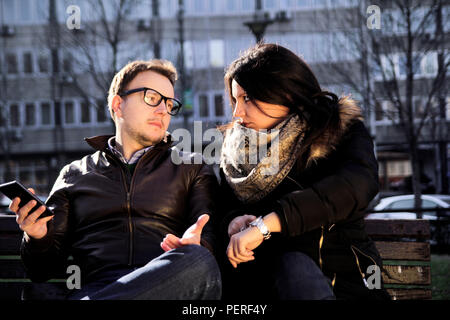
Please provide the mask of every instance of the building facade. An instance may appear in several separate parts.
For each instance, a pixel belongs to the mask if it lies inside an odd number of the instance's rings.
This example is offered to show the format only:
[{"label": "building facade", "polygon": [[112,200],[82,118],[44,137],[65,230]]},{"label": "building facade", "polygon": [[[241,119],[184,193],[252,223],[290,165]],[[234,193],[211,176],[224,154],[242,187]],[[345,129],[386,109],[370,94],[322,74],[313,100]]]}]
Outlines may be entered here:
[{"label": "building facade", "polygon": [[[264,36],[265,42],[275,42],[286,46],[304,58],[316,73],[322,86],[339,95],[348,94],[361,101],[366,117],[366,124],[370,129],[377,144],[382,186],[386,189],[411,173],[407,151],[397,146],[404,142],[392,119],[388,119],[382,111],[390,108],[388,99],[376,101],[376,109],[370,108],[361,93],[337,76],[337,71],[331,66],[345,66],[355,82],[362,82],[364,77],[360,65],[361,54],[357,54],[348,32],[355,32],[361,21],[342,20],[367,5],[353,0],[182,0],[135,0],[121,1],[63,0],[0,0],[1,37],[0,54],[1,88],[0,94],[2,154],[0,158],[0,182],[16,178],[44,195],[48,193],[59,171],[64,164],[92,152],[82,138],[102,134],[113,134],[114,128],[106,103],[107,90],[113,74],[129,61],[137,59],[163,58],[171,61],[177,66],[181,77],[176,86],[176,95],[182,100],[185,107],[184,113],[172,119],[169,132],[186,126],[193,133],[194,121],[201,121],[202,129],[213,128],[230,120],[232,115],[223,81],[224,69],[239,53],[255,43],[255,37],[245,23],[262,20],[268,21]],[[434,164],[437,156],[436,144],[424,144],[421,148],[426,172],[437,185],[439,175]],[[420,65],[424,78],[433,76],[437,67],[437,55],[430,54]],[[447,100],[445,120],[446,126],[450,122],[449,101]],[[449,25],[445,23],[445,32],[449,33]],[[418,93],[416,101],[424,100]],[[376,74],[371,81],[376,82]]]}]

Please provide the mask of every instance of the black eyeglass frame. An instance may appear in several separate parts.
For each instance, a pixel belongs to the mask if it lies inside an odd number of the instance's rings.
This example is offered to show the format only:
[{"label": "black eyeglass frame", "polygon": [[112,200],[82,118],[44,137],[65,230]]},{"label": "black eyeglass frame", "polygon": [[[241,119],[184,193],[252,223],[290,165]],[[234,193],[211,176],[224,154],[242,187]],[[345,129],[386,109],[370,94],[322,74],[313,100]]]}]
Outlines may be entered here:
[{"label": "black eyeglass frame", "polygon": [[[166,112],[171,115],[174,116],[178,114],[182,107],[182,103],[178,100],[174,98],[167,97],[162,94],[156,90],[151,88],[145,87],[139,87],[141,88],[137,88],[126,91],[118,95],[122,97],[138,92],[144,91],[144,94],[143,99],[145,103],[151,107],[155,107],[159,105],[163,99],[166,106]],[[150,90],[155,92],[159,94],[161,97],[157,104],[153,105],[145,101],[145,98],[147,90]],[[167,100],[169,99],[175,101],[179,106],[174,113],[167,110]]]}]

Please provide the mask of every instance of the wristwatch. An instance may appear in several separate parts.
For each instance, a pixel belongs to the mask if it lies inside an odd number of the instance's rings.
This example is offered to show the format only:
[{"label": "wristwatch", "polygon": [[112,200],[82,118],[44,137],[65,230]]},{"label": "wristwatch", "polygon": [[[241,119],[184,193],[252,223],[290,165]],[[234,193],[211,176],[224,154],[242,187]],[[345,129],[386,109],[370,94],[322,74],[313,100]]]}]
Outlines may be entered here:
[{"label": "wristwatch", "polygon": [[271,234],[269,230],[263,221],[262,215],[255,220],[249,223],[249,226],[256,227],[257,227],[262,234],[265,241],[271,237]]}]

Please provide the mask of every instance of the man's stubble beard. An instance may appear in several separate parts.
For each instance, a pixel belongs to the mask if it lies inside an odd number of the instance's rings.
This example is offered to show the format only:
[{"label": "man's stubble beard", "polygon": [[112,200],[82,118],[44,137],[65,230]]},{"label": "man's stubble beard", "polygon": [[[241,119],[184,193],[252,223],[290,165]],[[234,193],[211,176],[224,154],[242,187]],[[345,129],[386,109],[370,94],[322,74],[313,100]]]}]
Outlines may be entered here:
[{"label": "man's stubble beard", "polygon": [[135,130],[132,128],[128,127],[127,130],[129,136],[135,141],[141,145],[145,147],[151,146],[156,144],[162,141],[165,135],[165,129],[164,131],[160,133],[158,137],[149,133],[145,133]]}]

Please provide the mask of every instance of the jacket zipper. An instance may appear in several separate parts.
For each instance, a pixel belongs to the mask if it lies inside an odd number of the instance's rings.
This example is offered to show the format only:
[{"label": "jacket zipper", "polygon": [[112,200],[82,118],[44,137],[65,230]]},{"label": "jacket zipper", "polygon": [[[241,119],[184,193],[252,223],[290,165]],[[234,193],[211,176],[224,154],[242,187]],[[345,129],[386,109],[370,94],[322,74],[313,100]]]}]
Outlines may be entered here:
[{"label": "jacket zipper", "polygon": [[131,177],[130,184],[130,188],[127,192],[127,207],[129,223],[130,236],[129,257],[129,263],[128,261],[129,266],[133,265],[134,246],[133,244],[134,236],[132,219],[131,212],[131,195],[133,191],[134,180],[140,163],[142,163],[143,158],[147,156],[148,158],[148,154],[151,154],[154,149],[154,147],[140,157],[138,161]]},{"label": "jacket zipper", "polygon": [[[319,242],[319,262],[321,270],[323,266],[323,262],[321,254],[321,248],[323,247],[324,237],[324,226],[321,226],[321,236]],[[332,224],[328,229],[328,231],[332,231],[331,230],[335,225],[336,224]]]},{"label": "jacket zipper", "polygon": [[374,264],[374,265],[378,266],[376,262],[373,259],[373,258],[368,255],[364,254],[363,252],[353,245],[351,245],[351,249],[355,257],[357,266],[362,277],[362,279],[366,287],[368,287],[368,284],[366,278],[365,280],[365,275],[362,271],[360,265],[357,255],[354,250],[356,250],[363,255],[369,258]]},{"label": "jacket zipper", "polygon": [[321,253],[321,249],[323,244],[324,236],[324,226],[321,226],[321,236],[319,242],[319,261],[320,269],[322,270],[323,263]]},{"label": "jacket zipper", "polygon": [[[126,192],[126,205],[128,216],[129,237],[129,252],[128,265],[131,266],[132,264],[133,241],[133,229],[131,215],[131,192],[128,188],[126,181],[126,176],[123,169],[122,168],[121,172],[123,184]],[[130,188],[131,190],[131,182],[130,184]]]},{"label": "jacket zipper", "polygon": [[129,258],[128,265],[131,266],[132,264],[133,252],[134,248],[133,243],[133,227],[131,215],[131,196],[130,192],[127,192],[127,205],[128,217],[129,231],[130,229],[129,238],[129,243],[130,241],[129,250]]},{"label": "jacket zipper", "polygon": [[139,165],[144,157],[148,155],[155,148],[153,148],[147,152],[143,155],[141,157],[138,161],[134,170],[130,183],[130,188],[128,188],[126,181],[126,175],[124,171],[124,166],[122,162],[113,154],[107,154],[117,163],[118,163],[121,168],[121,172],[123,183],[126,193],[126,204],[128,216],[129,236],[129,255],[128,264],[130,267],[133,263],[133,253],[134,247],[133,243],[134,233],[132,220],[131,213],[131,198],[132,188],[135,176]]}]

